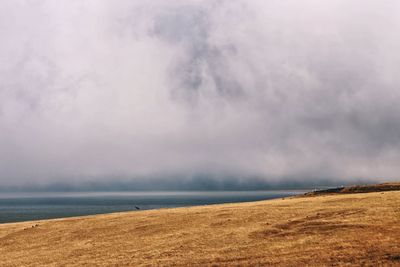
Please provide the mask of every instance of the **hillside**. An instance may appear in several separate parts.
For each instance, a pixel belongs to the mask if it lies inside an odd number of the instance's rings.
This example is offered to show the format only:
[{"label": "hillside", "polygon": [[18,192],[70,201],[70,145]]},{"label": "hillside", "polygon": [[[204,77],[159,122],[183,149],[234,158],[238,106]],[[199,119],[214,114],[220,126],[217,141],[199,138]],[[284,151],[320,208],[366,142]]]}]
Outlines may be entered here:
[{"label": "hillside", "polygon": [[81,266],[86,265],[97,266],[212,265],[270,265],[293,266],[316,265],[387,265],[400,266],[400,191],[358,194],[339,194],[308,197],[297,197],[249,203],[217,205],[121,213],[52,220],[6,224],[0,225],[0,261],[2,266]]},{"label": "hillside", "polygon": [[323,195],[332,194],[339,194],[360,193],[380,192],[391,191],[400,191],[400,183],[382,183],[382,184],[360,185],[332,188],[323,190],[319,190],[307,193],[304,195],[307,196]]}]

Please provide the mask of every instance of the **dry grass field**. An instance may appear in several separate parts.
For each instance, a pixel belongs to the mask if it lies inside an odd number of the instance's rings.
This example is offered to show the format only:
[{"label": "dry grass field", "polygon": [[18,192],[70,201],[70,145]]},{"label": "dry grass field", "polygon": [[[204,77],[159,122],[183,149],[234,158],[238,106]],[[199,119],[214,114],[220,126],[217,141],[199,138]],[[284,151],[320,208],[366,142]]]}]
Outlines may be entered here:
[{"label": "dry grass field", "polygon": [[220,265],[249,266],[266,265],[289,266],[400,266],[400,191],[353,194],[330,194],[307,197],[297,197],[248,203],[216,205],[196,207],[120,213],[63,219],[7,224],[0,225],[0,266],[173,266]]}]

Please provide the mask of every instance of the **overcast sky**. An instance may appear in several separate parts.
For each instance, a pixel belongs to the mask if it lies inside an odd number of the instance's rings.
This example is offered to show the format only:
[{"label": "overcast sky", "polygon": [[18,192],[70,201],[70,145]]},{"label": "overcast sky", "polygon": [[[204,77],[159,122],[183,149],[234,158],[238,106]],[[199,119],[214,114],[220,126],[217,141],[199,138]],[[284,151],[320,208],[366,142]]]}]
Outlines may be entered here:
[{"label": "overcast sky", "polygon": [[400,173],[400,2],[396,0],[222,0],[206,1],[62,0],[56,1],[26,0],[1,0],[0,6],[0,186],[53,183],[108,182],[124,180],[144,181],[155,178],[174,183],[200,176],[215,179],[248,179],[252,176],[267,182],[307,182],[321,179],[340,180],[371,179],[385,181],[399,179]]}]

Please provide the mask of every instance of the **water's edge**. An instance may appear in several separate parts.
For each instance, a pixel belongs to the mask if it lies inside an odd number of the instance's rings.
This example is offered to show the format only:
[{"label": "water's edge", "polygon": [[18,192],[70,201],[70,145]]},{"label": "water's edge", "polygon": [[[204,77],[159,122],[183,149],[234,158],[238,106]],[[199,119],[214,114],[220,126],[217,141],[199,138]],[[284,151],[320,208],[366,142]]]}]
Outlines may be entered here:
[{"label": "water's edge", "polygon": [[49,219],[53,219],[92,215],[131,211],[195,206],[204,205],[247,202],[274,199],[303,194],[310,190],[274,190],[272,191],[224,191],[202,192],[100,192],[78,193],[34,193],[0,194],[0,223],[8,223]]}]

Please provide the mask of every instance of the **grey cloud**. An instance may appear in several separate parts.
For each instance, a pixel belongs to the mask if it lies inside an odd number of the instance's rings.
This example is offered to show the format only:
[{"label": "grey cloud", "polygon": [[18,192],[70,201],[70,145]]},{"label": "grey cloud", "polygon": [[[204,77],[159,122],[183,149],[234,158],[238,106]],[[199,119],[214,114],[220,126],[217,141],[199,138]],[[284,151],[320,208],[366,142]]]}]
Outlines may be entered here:
[{"label": "grey cloud", "polygon": [[111,184],[128,183],[178,188],[212,188],[260,186],[306,184],[398,179],[400,154],[399,141],[400,79],[396,71],[400,68],[399,38],[395,33],[400,29],[399,3],[389,0],[381,1],[337,0],[325,2],[315,0],[255,1],[105,1],[2,1],[0,12],[0,186],[18,186],[26,184]]}]

